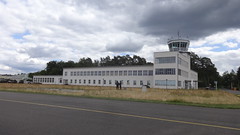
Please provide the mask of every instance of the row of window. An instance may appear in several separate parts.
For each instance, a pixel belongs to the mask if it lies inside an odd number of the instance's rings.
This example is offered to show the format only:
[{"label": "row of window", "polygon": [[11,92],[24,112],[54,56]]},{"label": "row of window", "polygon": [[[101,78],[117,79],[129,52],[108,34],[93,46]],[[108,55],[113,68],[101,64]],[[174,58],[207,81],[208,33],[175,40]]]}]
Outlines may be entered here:
[{"label": "row of window", "polygon": [[54,78],[34,78],[33,82],[34,81],[36,83],[54,83]]},{"label": "row of window", "polygon": [[[94,86],[94,84],[103,85],[115,85],[117,81],[118,80],[103,80],[105,79],[101,80],[92,80],[88,79],[90,80],[82,79],[70,79],[70,82],[68,83],[73,84],[84,84],[89,85],[93,84]],[[146,85],[147,82],[147,85],[150,85],[150,80],[149,80],[146,82],[145,82],[142,80],[138,81],[134,80],[127,80],[125,81],[121,80],[117,82],[121,82],[121,85],[125,85],[123,84],[130,85]]]},{"label": "row of window", "polygon": [[188,72],[184,71],[185,70],[178,69],[178,75],[182,76],[187,78],[188,76]]},{"label": "row of window", "polygon": [[156,68],[155,71],[155,75],[175,75],[175,71],[176,73],[175,68]]},{"label": "row of window", "polygon": [[[70,72],[70,76],[153,76],[153,70],[123,70],[117,71],[118,70],[114,71],[72,71]],[[66,76],[68,76],[68,72],[66,70],[64,74]]]},{"label": "row of window", "polygon": [[170,56],[172,57],[158,57],[155,59],[155,63],[158,64],[172,63],[176,63],[176,57],[174,56]]},{"label": "row of window", "polygon": [[171,80],[165,79],[167,80],[155,80],[155,86],[176,86],[176,81],[175,80]]}]

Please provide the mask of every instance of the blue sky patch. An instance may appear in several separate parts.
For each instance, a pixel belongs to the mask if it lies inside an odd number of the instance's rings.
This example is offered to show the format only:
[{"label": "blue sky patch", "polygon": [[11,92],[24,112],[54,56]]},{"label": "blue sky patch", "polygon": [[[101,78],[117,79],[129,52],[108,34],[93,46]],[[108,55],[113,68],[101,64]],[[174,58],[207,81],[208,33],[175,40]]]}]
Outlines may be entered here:
[{"label": "blue sky patch", "polygon": [[26,31],[23,33],[16,33],[11,36],[15,39],[23,39],[24,36],[29,35],[30,35],[30,32]]}]

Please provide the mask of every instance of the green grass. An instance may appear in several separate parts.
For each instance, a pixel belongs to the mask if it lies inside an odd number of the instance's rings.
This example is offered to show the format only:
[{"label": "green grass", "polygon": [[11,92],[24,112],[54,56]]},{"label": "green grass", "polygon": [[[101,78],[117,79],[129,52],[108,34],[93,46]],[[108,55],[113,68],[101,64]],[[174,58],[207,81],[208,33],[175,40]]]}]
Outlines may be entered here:
[{"label": "green grass", "polygon": [[[137,102],[156,103],[172,104],[177,105],[182,105],[202,107],[220,108],[225,109],[240,109],[240,96],[228,93],[224,91],[220,91],[198,90],[168,90],[154,89],[150,89],[146,92],[141,92],[141,89],[134,88],[130,88],[126,90],[117,90],[113,87],[91,87],[81,86],[47,85],[35,85],[5,84],[0,84],[0,91],[17,92],[29,93],[42,94],[56,95],[69,96],[77,97],[92,98],[112,100],[131,101]],[[57,89],[61,90],[65,90],[70,89],[76,91],[58,91]]]}]

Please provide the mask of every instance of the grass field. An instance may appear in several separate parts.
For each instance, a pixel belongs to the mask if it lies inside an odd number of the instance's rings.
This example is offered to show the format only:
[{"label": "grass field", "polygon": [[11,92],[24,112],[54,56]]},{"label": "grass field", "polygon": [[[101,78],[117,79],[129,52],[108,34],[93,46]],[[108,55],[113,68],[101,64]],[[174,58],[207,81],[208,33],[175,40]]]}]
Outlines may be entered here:
[{"label": "grass field", "polygon": [[60,85],[53,85],[31,84],[13,84],[7,83],[9,84],[0,83],[0,90],[5,91],[24,92],[31,93],[52,94],[57,95],[78,96],[82,97],[101,98],[107,99],[124,100],[139,101],[143,102],[166,103],[176,104],[189,105],[209,107],[226,108],[240,108],[240,97],[236,95],[224,91],[218,90],[169,90],[149,88],[147,92],[142,92],[140,88],[129,88],[121,90],[117,90],[113,87],[106,87],[82,86]]}]

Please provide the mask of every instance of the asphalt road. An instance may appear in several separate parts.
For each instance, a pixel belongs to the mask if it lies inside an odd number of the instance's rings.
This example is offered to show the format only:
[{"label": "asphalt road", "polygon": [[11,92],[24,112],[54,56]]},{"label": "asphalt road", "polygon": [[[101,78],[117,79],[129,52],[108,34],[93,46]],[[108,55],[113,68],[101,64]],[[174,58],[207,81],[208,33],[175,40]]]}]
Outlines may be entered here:
[{"label": "asphalt road", "polygon": [[161,135],[209,135],[240,135],[240,109],[220,109],[184,106],[161,104],[146,103],[122,101],[117,101],[85,98],[48,95],[28,94],[22,93],[0,92],[0,135]]}]

